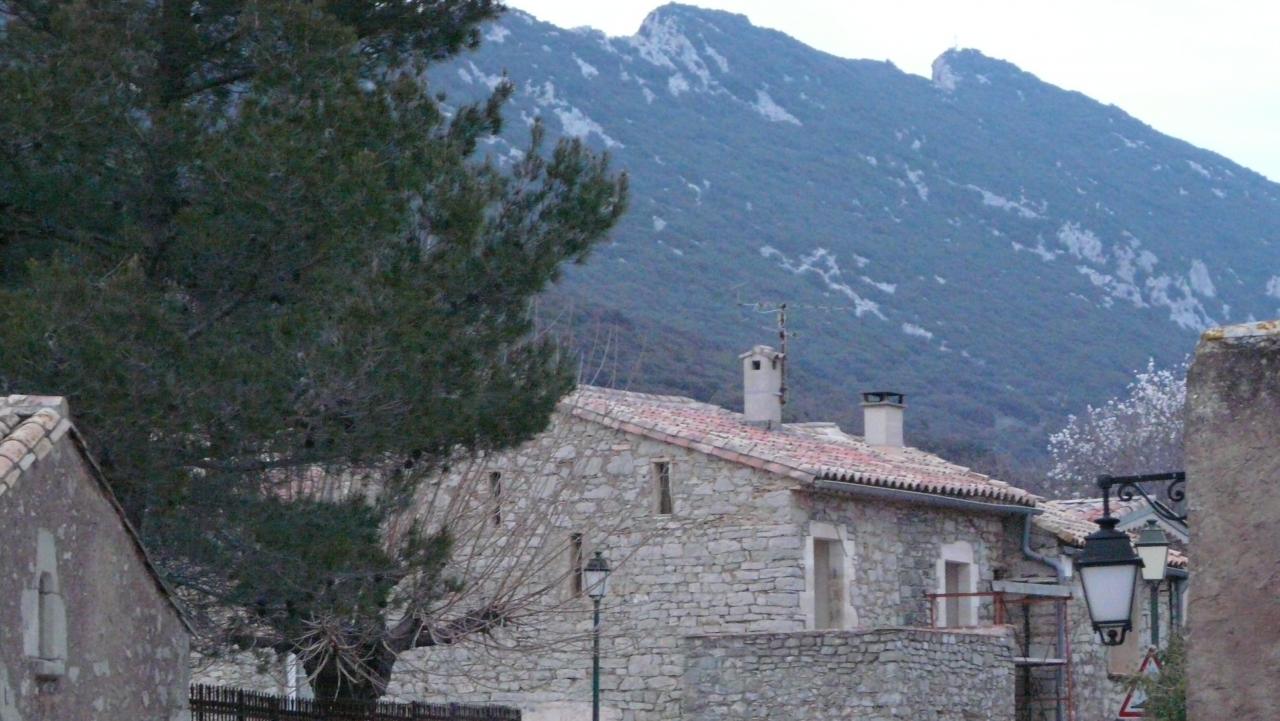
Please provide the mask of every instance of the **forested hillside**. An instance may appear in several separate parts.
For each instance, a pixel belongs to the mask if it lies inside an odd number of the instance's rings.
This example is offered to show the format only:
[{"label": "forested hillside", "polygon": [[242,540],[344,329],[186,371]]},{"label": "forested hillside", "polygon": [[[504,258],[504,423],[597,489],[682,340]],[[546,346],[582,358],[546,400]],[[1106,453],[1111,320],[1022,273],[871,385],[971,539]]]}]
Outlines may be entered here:
[{"label": "forested hillside", "polygon": [[654,10],[633,37],[611,38],[592,30],[564,30],[515,11],[488,29],[481,49],[437,70],[431,82],[457,102],[487,93],[505,72],[517,88],[504,135],[487,146],[497,163],[512,163],[536,116],[552,134],[572,134],[609,153],[632,177],[632,207],[613,239],[542,302],[544,322],[568,329],[584,353],[583,376],[598,383],[685,394],[733,407],[739,402],[737,353],[754,343],[775,343],[774,317],[752,304],[786,302],[791,331],[791,418],[836,420],[857,431],[859,390],[890,389],[907,393],[909,439],[969,457],[993,450],[1032,457],[1068,414],[1115,393],[1150,356],[1162,365],[1182,359],[1207,325],[1280,315],[1280,186],[1226,159],[1155,131],[1122,110],[1043,82],[1011,64],[971,50],[949,50],[936,59],[932,80],[905,73],[888,63],[837,58],[729,13],[671,5]]}]

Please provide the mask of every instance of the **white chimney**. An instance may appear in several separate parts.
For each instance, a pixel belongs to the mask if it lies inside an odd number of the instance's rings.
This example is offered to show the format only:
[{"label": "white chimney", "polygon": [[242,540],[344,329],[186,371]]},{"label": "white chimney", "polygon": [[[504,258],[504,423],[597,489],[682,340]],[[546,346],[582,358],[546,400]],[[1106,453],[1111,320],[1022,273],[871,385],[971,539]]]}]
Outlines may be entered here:
[{"label": "white chimney", "polygon": [[744,414],[746,421],[771,425],[781,424],[782,408],[783,354],[768,346],[759,345],[740,355],[743,363],[744,395]]},{"label": "white chimney", "polygon": [[904,446],[903,425],[905,398],[901,393],[879,391],[862,393],[862,406],[864,410],[864,439],[869,445],[899,447]]}]

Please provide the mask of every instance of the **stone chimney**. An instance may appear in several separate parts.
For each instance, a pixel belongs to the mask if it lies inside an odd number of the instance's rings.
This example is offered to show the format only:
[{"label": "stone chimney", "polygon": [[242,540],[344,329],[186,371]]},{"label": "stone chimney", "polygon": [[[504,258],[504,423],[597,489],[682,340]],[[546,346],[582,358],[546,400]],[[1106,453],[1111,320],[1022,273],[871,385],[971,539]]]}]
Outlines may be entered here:
[{"label": "stone chimney", "polygon": [[869,445],[899,447],[904,446],[903,422],[905,403],[905,396],[901,393],[882,391],[862,393],[862,406],[864,410],[864,439]]},{"label": "stone chimney", "polygon": [[763,424],[773,426],[781,423],[782,411],[783,354],[768,346],[758,345],[739,356],[743,363],[744,397],[744,415],[747,422]]}]

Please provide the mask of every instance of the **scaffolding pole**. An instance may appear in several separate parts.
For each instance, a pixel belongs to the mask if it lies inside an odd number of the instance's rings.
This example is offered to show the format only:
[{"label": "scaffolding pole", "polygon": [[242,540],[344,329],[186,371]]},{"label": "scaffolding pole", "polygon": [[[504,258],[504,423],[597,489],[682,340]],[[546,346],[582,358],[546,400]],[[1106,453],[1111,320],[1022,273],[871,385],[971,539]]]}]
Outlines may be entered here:
[{"label": "scaffolding pole", "polygon": [[[1021,655],[1012,659],[1022,684],[1016,699],[1018,721],[1048,721],[1050,712],[1054,721],[1075,721],[1074,684],[1069,630],[1067,626],[1069,596],[1060,593],[1039,595],[1029,588],[1027,593],[1000,591],[957,593],[924,593],[928,606],[931,626],[940,628],[938,608],[949,600],[970,598],[989,599],[989,603],[976,615],[977,626],[1003,626],[1013,621],[1009,606],[1018,606],[1020,626],[1012,626]],[[1037,628],[1036,620],[1045,620],[1052,618],[1051,628]],[[1034,614],[1035,609],[1042,608],[1051,603],[1050,613]],[[948,623],[945,627],[961,629],[966,627]],[[1043,693],[1035,693],[1043,686],[1052,686]],[[1052,675],[1043,672],[1052,668]]]}]

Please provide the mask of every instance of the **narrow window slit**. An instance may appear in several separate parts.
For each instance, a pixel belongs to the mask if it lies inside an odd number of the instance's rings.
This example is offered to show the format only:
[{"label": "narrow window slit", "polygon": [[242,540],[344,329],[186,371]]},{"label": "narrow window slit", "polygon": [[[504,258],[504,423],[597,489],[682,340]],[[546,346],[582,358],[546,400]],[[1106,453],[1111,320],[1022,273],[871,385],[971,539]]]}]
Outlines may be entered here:
[{"label": "narrow window slit", "polygon": [[653,471],[657,513],[661,515],[669,515],[673,513],[673,500],[671,484],[671,474],[670,461],[658,461],[653,464]]},{"label": "narrow window slit", "polygon": [[501,498],[501,473],[497,471],[492,471],[489,476],[489,488],[492,505],[492,522],[494,526],[500,526],[502,523]]},{"label": "narrow window slit", "polygon": [[570,591],[572,596],[577,597],[582,595],[584,586],[583,581],[584,562],[583,543],[583,533],[573,533],[570,535],[569,554],[570,578]]}]

